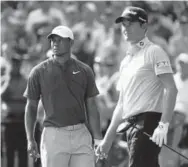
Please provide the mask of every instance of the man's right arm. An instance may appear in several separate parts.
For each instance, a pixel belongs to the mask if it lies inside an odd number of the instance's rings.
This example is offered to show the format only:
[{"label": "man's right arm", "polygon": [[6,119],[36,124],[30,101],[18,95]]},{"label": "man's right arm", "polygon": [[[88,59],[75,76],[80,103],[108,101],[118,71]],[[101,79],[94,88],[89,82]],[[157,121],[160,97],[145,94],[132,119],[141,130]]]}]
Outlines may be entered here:
[{"label": "man's right arm", "polygon": [[29,141],[34,141],[34,130],[37,117],[37,112],[39,100],[35,100],[27,99],[27,103],[25,109],[25,128],[28,142]]},{"label": "man's right arm", "polygon": [[112,120],[109,127],[108,128],[104,138],[100,144],[98,146],[95,152],[95,153],[100,159],[107,158],[107,154],[108,154],[110,149],[112,146],[112,144],[116,136],[116,131],[119,125],[123,122],[122,115],[123,108],[122,93],[120,93],[119,98],[119,100],[113,114],[112,119]]},{"label": "man's right arm", "polygon": [[118,127],[123,121],[122,117],[123,107],[123,103],[122,94],[120,91],[119,99],[116,107],[113,113],[112,119],[108,129],[105,135],[104,140],[109,141],[107,140],[111,140],[112,143],[116,135],[116,131]]}]

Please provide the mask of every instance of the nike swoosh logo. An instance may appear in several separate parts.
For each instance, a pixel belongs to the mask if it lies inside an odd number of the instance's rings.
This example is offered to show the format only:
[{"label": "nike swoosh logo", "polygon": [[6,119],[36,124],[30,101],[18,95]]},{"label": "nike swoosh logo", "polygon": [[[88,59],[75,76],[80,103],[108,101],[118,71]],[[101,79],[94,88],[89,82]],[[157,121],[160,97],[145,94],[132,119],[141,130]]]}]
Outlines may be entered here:
[{"label": "nike swoosh logo", "polygon": [[74,74],[80,73],[80,71],[73,71],[73,75]]}]

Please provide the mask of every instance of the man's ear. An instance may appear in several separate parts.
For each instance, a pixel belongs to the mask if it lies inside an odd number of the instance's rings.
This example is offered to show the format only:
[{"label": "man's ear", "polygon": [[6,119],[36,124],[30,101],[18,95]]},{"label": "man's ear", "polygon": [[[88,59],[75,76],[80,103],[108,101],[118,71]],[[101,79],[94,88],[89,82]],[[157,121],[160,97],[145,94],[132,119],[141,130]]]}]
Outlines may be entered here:
[{"label": "man's ear", "polygon": [[74,41],[75,40],[70,40],[71,47],[72,45],[73,47]]},{"label": "man's ear", "polygon": [[146,23],[144,23],[140,26],[144,29],[147,30],[148,24]]}]

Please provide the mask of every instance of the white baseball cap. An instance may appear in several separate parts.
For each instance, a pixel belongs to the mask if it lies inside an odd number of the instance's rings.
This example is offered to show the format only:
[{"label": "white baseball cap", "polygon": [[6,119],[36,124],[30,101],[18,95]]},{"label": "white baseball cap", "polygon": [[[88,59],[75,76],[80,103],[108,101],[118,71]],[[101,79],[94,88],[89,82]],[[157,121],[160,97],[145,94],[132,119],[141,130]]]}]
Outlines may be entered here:
[{"label": "white baseball cap", "polygon": [[50,38],[53,36],[51,35],[57,35],[63,38],[69,38],[73,40],[74,40],[74,36],[72,30],[69,28],[65,26],[59,26],[55,27],[52,31],[47,37]]}]

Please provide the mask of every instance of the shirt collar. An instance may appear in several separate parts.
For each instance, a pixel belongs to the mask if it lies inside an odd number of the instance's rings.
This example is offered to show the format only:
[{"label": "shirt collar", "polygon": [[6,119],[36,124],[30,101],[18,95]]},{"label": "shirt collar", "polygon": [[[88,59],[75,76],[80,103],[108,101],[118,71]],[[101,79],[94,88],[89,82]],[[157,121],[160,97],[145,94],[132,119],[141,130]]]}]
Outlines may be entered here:
[{"label": "shirt collar", "polygon": [[56,59],[55,61],[54,56],[52,56],[51,60],[52,60],[54,64],[60,67],[64,70],[66,70],[72,65],[73,59],[71,57],[62,64],[60,64]]},{"label": "shirt collar", "polygon": [[148,37],[145,36],[142,40],[137,43],[136,46],[137,46],[142,49],[143,48],[149,43],[149,41]]}]

